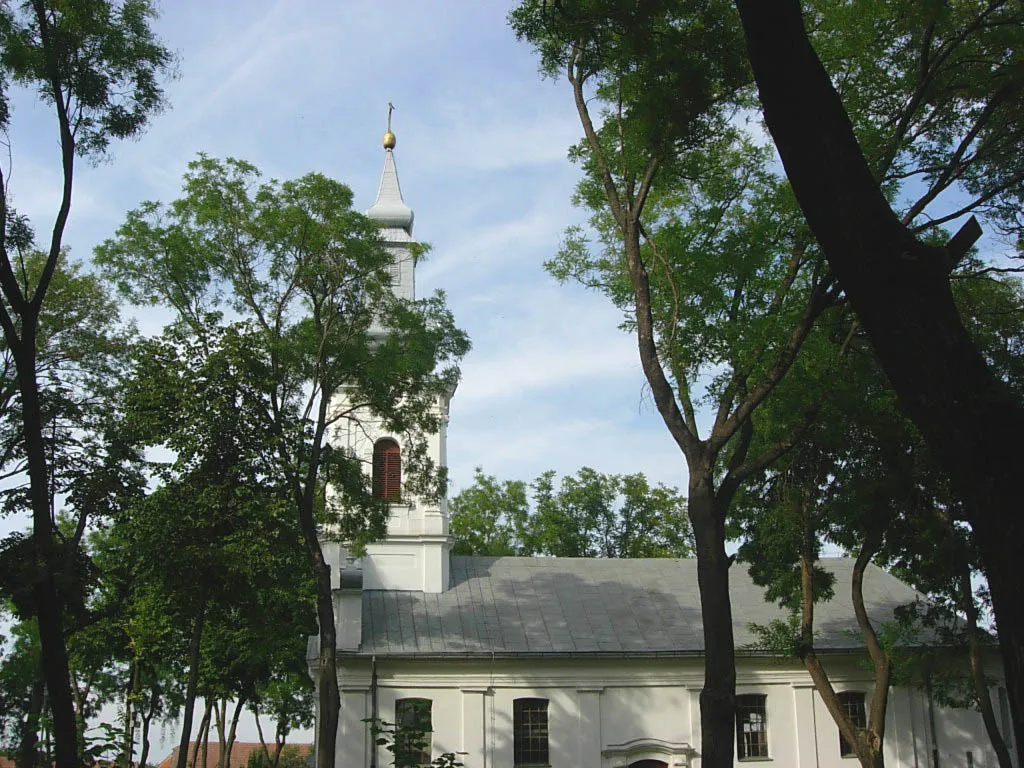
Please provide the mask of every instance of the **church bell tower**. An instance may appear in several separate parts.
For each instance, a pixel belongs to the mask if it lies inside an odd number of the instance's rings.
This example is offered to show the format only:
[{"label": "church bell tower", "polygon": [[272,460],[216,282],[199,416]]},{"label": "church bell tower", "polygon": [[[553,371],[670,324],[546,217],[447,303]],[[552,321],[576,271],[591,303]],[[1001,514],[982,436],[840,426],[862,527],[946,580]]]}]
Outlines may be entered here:
[{"label": "church bell tower", "polygon": [[[372,589],[415,591],[437,593],[445,591],[449,584],[449,519],[446,499],[428,500],[407,493],[403,485],[403,436],[390,433],[369,413],[364,419],[343,421],[332,437],[332,442],[355,453],[372,476],[374,493],[390,501],[390,512],[386,539],[367,546],[366,555],[357,561],[349,557],[341,546],[331,564],[336,571],[336,601],[355,600],[357,591]],[[402,196],[395,159],[396,136],[391,130],[391,108],[389,103],[388,129],[383,138],[384,162],[376,200],[365,214],[378,224],[385,247],[392,258],[388,269],[394,293],[399,299],[415,300],[415,242],[412,237],[414,214]],[[430,458],[439,469],[447,466],[446,437],[448,409],[453,390],[436,403],[440,426],[437,432],[426,436]],[[358,645],[360,631],[357,607],[349,609],[339,603],[339,647]],[[371,333],[386,335],[387,327],[379,326],[371,329]],[[335,403],[344,406],[345,393],[338,393]]]}]

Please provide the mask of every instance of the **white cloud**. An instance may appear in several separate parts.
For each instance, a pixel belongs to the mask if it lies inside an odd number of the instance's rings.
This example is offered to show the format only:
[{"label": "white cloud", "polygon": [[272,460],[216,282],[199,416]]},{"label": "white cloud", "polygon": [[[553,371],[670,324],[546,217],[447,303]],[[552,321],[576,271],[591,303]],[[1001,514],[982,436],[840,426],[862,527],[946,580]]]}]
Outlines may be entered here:
[{"label": "white cloud", "polygon": [[462,102],[450,104],[445,113],[448,119],[442,130],[435,157],[452,158],[456,166],[485,171],[501,171],[522,166],[567,163],[568,148],[578,140],[581,134],[580,121],[573,110],[557,108],[552,102],[544,105],[555,109],[523,108],[522,102],[492,100],[484,106]]},{"label": "white cloud", "polygon": [[[446,278],[457,272],[456,280],[464,278],[468,269],[476,279],[491,271],[508,267],[511,259],[521,262],[524,252],[537,251],[554,256],[561,230],[566,220],[564,216],[550,208],[536,207],[520,218],[505,220],[489,226],[478,226],[451,239],[449,247],[438,247],[417,271],[417,279],[428,285],[443,285]],[[539,275],[541,266],[539,258],[534,267]]]},{"label": "white cloud", "polygon": [[538,397],[550,390],[593,386],[605,378],[636,378],[639,366],[626,338],[625,343],[609,345],[600,340],[588,344],[560,345],[561,338],[540,346],[505,350],[504,354],[479,361],[471,359],[463,366],[463,387],[465,394],[460,397],[459,407],[468,413],[495,407],[502,407],[502,401],[512,398]]}]

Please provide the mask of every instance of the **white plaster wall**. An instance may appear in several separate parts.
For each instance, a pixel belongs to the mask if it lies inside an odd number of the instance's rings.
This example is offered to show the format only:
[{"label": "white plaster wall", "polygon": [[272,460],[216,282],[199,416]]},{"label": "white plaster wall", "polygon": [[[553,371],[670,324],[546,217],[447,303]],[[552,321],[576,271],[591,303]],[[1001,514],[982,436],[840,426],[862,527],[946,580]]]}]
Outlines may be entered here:
[{"label": "white plaster wall", "polygon": [[[554,768],[609,768],[617,763],[601,753],[609,747],[645,738],[687,744],[699,751],[699,695],[704,670],[699,659],[637,659],[632,661],[584,659],[460,660],[398,660],[377,658],[377,704],[380,718],[393,721],[395,700],[409,696],[432,700],[434,756],[446,751],[467,752],[463,760],[469,768],[512,768],[512,701],[523,696],[549,699],[550,765]],[[856,758],[840,758],[838,730],[801,666],[783,661],[740,659],[737,692],[766,694],[769,754],[769,762],[788,768],[857,768]],[[898,688],[890,692],[885,751],[889,768],[930,768],[930,745],[926,727],[927,705],[919,690]],[[369,667],[365,658],[342,665],[342,687],[355,706],[344,712],[339,729],[338,766],[368,766],[370,745],[359,722],[372,707]],[[978,713],[935,708],[942,766],[966,766],[966,751],[971,749],[975,766],[987,768],[996,764]],[[838,690],[870,690],[863,673],[853,659],[829,661]],[[688,752],[674,764],[701,766],[700,757]],[[379,751],[377,766],[388,766],[386,751]],[[652,756],[674,763],[668,754]]]},{"label": "white plaster wall", "polygon": [[661,685],[650,683],[642,686],[614,685],[605,687],[600,696],[601,716],[601,734],[604,745],[625,743],[640,738],[655,736],[665,741],[693,743],[693,736],[690,715],[690,698],[688,688],[678,685]]},{"label": "white plaster wall", "polygon": [[444,591],[449,584],[450,542],[446,536],[429,537],[419,536],[413,541],[403,541],[392,538],[385,542],[369,545],[362,561],[364,589],[382,589],[420,591],[435,593]]},{"label": "white plaster wall", "polygon": [[[385,429],[380,420],[365,410],[357,412],[357,419],[340,419],[334,426],[329,436],[329,442],[337,448],[344,448],[360,460],[365,474],[369,476],[372,472],[373,445],[380,439],[386,437],[393,439],[404,453],[406,449],[404,438]],[[426,519],[429,533],[447,534],[447,501],[444,497],[427,504],[423,499],[403,493],[403,504],[393,504],[391,518],[389,522],[389,533],[404,534],[421,532]],[[444,397],[437,404],[435,412],[441,416],[439,432],[423,436],[427,442],[428,455],[438,467],[448,466],[446,453],[448,401]],[[347,392],[340,391],[334,396],[332,404],[336,412],[349,407],[350,401]],[[435,522],[430,517],[439,515],[443,519]],[[444,525],[439,529],[433,529],[438,525]]]},{"label": "white plaster wall", "polygon": [[994,752],[986,741],[979,743],[974,734],[980,720],[980,715],[972,711],[937,708],[936,712],[937,726],[937,742],[940,764],[944,766],[967,766],[967,753],[971,751],[975,768],[994,768],[998,765]]}]

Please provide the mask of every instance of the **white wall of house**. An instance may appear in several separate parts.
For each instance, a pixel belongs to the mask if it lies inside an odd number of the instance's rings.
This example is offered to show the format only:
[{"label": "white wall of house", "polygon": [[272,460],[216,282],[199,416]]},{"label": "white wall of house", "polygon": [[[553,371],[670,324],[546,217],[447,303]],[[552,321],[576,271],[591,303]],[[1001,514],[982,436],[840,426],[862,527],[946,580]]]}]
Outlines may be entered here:
[{"label": "white wall of house", "polygon": [[[337,761],[339,768],[369,768],[373,748],[362,719],[372,717],[374,705],[372,667],[376,666],[376,709],[381,720],[394,721],[396,700],[404,698],[423,698],[432,700],[433,754],[464,751],[467,768],[513,767],[512,727],[513,700],[521,697],[548,699],[550,765],[554,768],[614,768],[642,759],[658,759],[675,766],[701,766],[699,696],[703,674],[702,659],[565,659],[529,657],[519,659],[471,660],[449,659],[398,660],[392,658],[343,661],[342,686],[342,720],[339,726]],[[739,659],[737,692],[765,694],[769,760],[750,760],[797,768],[855,768],[856,758],[840,756],[838,729],[799,663],[751,657]],[[932,749],[937,746],[942,768],[967,767],[969,751],[973,766],[988,768],[997,764],[978,713],[933,707],[934,741],[926,696],[918,688],[896,688],[890,692],[885,749],[887,766],[930,768]],[[865,691],[869,703],[872,685],[856,659],[832,657],[827,664],[836,689]],[[378,748],[376,765],[383,768],[392,762],[384,748]]]}]

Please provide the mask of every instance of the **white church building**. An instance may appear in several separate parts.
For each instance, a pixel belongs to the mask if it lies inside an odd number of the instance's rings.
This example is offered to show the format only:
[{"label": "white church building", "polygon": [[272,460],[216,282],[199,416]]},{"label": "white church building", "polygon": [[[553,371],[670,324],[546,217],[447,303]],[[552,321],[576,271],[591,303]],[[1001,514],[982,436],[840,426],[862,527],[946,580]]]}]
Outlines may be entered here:
[{"label": "white church building", "polygon": [[[338,768],[385,768],[392,755],[374,743],[365,718],[402,723],[415,716],[429,733],[424,762],[445,752],[460,752],[468,768],[660,768],[701,765],[699,697],[703,679],[703,637],[695,561],[670,559],[620,560],[451,556],[447,502],[431,503],[401,493],[401,439],[364,426],[331,437],[368,460],[377,493],[394,499],[387,537],[354,561],[339,544],[323,543],[334,577],[341,707],[336,760]],[[857,763],[799,661],[743,651],[755,641],[748,625],[785,617],[737,563],[730,572],[737,655],[736,757],[740,761],[769,761],[787,768],[848,768]],[[942,708],[917,686],[891,690],[885,741],[887,766],[987,768],[998,765],[978,713]],[[852,559],[824,560],[836,577],[835,599],[816,608],[817,646],[847,712],[863,723],[873,690],[849,600]],[[413,213],[401,196],[394,155],[395,137],[389,130],[384,139],[384,168],[377,198],[367,215],[379,222],[394,260],[394,290],[403,297],[415,296],[415,264],[411,253]],[[874,566],[865,577],[865,601],[876,624],[892,617],[894,608],[915,601],[917,592]],[[997,685],[992,696],[1005,737],[1010,734],[1006,691]],[[429,442],[434,462],[446,467],[446,427]],[[992,678],[998,680],[1002,670],[993,657]],[[437,405],[446,418],[449,397]]]}]

